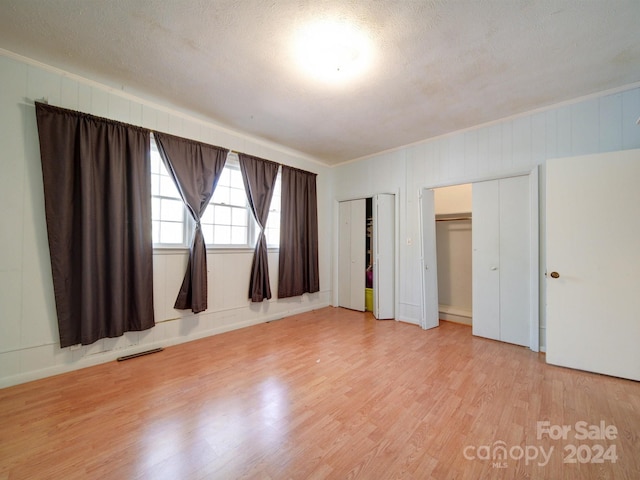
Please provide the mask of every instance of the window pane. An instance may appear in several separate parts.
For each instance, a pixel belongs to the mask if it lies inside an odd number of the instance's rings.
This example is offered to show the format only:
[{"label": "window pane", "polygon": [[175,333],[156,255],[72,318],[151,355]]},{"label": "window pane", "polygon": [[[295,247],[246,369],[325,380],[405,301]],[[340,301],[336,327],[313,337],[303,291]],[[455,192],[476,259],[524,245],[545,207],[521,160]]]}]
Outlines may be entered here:
[{"label": "window pane", "polygon": [[230,184],[232,187],[240,189],[240,188],[244,189],[244,184],[243,182],[242,175],[239,169],[229,169],[230,171]]},{"label": "window pane", "polygon": [[152,196],[152,219],[159,219],[160,213],[160,199],[158,198],[153,198]]},{"label": "window pane", "polygon": [[225,167],[222,172],[217,185],[220,186],[229,186],[230,184],[230,175],[229,168]]},{"label": "window pane", "polygon": [[150,161],[151,173],[154,174],[160,173],[160,169],[161,159],[158,153],[152,149],[151,152]]},{"label": "window pane", "polygon": [[280,232],[279,229],[267,229],[265,232],[266,237],[268,246],[279,246],[279,236]]},{"label": "window pane", "polygon": [[207,246],[209,246],[213,244],[214,238],[214,226],[205,224],[200,226],[201,227],[205,242]]},{"label": "window pane", "polygon": [[231,207],[216,205],[215,207],[214,220],[215,225],[231,225]]},{"label": "window pane", "polygon": [[248,208],[232,208],[232,225],[239,226],[244,226],[244,227],[248,226],[248,218],[249,212]]},{"label": "window pane", "polygon": [[280,226],[280,219],[278,214],[274,213],[273,214],[273,220],[271,217],[271,213],[269,218],[270,219],[268,219],[266,228],[270,230],[279,230]]},{"label": "window pane", "polygon": [[183,222],[184,206],[182,201],[166,199],[161,199],[161,203],[160,220],[165,221],[170,221]]},{"label": "window pane", "polygon": [[175,198],[180,198],[179,193],[174,183],[170,177],[166,176],[160,176],[160,196]]},{"label": "window pane", "polygon": [[222,204],[230,204],[229,195],[229,189],[230,188],[218,185],[214,193],[211,203]]},{"label": "window pane", "polygon": [[160,243],[171,244],[179,244],[183,243],[183,227],[182,223],[172,222],[161,222],[160,233]]},{"label": "window pane", "polygon": [[152,224],[152,239],[153,243],[159,243],[160,239],[160,222],[158,221],[153,221]]},{"label": "window pane", "polygon": [[186,211],[177,188],[170,177],[158,151],[154,138],[151,142],[150,162],[151,172],[150,176],[152,199],[152,236],[154,244],[178,246],[186,246],[185,231],[185,226],[187,219]]},{"label": "window pane", "polygon": [[277,195],[279,196],[274,195],[272,198],[270,206],[270,211],[277,211],[279,212],[281,208],[281,196]]},{"label": "window pane", "polygon": [[214,206],[211,204],[209,204],[201,218],[201,223],[209,224],[213,224],[214,222]]},{"label": "window pane", "polygon": [[231,227],[227,226],[216,225],[214,232],[214,244],[230,244],[231,234]]},{"label": "window pane", "polygon": [[237,227],[233,226],[231,230],[231,243],[236,245],[241,244],[247,244],[247,234],[248,230],[247,227]]},{"label": "window pane", "polygon": [[153,175],[152,173],[151,178],[151,187],[152,195],[155,196],[159,195],[160,191],[160,176],[158,175]]},{"label": "window pane", "polygon": [[244,189],[231,188],[230,191],[230,204],[237,206],[246,206],[247,202],[246,194]]}]

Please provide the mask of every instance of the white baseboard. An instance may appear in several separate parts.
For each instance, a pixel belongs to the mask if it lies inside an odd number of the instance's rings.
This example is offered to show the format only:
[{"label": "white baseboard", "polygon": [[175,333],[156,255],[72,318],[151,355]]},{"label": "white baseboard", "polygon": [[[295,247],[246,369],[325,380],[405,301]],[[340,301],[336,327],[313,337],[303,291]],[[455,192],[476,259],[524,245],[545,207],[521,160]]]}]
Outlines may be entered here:
[{"label": "white baseboard", "polygon": [[471,326],[472,324],[472,314],[471,310],[463,308],[440,304],[439,307],[439,318],[442,320],[458,323]]},{"label": "white baseboard", "polygon": [[[206,330],[194,332],[187,335],[162,339],[94,353],[88,353],[72,362],[58,364],[35,370],[31,370],[7,377],[0,378],[0,388],[8,387],[93,366],[113,361],[122,356],[143,352],[155,348],[172,346],[246,327],[277,320],[297,314],[319,309],[329,306],[331,302],[322,300],[317,303],[301,303],[278,313],[257,316],[247,314],[246,309],[242,309],[245,315],[239,315],[240,320],[222,324]],[[190,317],[182,317],[173,321],[178,322],[183,321]]]}]

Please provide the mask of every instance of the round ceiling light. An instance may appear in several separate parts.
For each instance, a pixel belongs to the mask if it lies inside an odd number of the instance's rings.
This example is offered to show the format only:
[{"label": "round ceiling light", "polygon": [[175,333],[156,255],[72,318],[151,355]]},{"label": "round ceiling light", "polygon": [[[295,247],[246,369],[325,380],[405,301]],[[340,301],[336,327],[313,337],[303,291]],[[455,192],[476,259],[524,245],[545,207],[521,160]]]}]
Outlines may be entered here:
[{"label": "round ceiling light", "polygon": [[369,66],[371,59],[371,51],[370,42],[365,33],[354,26],[345,22],[337,21],[321,21],[307,26],[299,32],[296,41],[296,58],[305,72],[318,80],[331,83],[343,82],[360,74]]}]

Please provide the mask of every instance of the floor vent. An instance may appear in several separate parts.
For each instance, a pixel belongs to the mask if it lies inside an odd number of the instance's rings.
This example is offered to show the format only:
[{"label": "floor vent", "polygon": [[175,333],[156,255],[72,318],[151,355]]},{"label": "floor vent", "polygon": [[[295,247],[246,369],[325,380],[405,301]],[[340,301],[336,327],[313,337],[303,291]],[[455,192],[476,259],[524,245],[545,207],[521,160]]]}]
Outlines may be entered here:
[{"label": "floor vent", "polygon": [[156,348],[141,352],[128,355],[119,357],[117,359],[118,362],[146,355],[163,351],[163,348],[159,347],[160,348]]}]

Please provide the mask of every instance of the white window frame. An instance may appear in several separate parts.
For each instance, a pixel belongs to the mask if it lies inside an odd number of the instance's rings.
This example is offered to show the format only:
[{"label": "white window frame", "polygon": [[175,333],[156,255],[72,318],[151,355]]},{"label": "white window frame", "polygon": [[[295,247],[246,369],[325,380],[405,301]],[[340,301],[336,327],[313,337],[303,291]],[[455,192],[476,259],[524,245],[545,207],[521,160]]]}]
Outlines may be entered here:
[{"label": "white window frame", "polygon": [[[214,201],[215,193],[210,202],[209,208],[214,205],[228,206],[234,208],[245,208],[247,216],[247,243],[239,244],[218,244],[206,242],[207,251],[235,250],[233,251],[246,250],[253,250],[257,241],[258,229],[257,223],[250,208],[247,200],[244,207],[229,205],[223,202],[215,204]],[[153,248],[160,250],[184,250],[190,247],[192,240],[192,235],[194,228],[194,222],[186,208],[183,204],[184,209],[182,225],[183,231],[183,243],[153,243]],[[234,152],[229,152],[224,168],[239,171],[240,169],[238,155]],[[274,205],[273,201],[280,196],[275,195],[271,205],[267,226],[274,223],[270,220],[274,214],[280,215],[281,208],[280,204]],[[152,135],[151,146],[151,154],[160,156]],[[162,200],[164,198],[175,200],[175,197],[165,197],[158,195],[152,195],[152,202],[156,199]],[[268,250],[278,250],[279,244],[268,243]],[[167,175],[165,166],[160,158],[161,175]],[[280,187],[281,170],[277,178],[278,192]],[[160,219],[152,218],[152,222],[161,221]],[[246,197],[246,195],[243,183],[242,190]],[[152,173],[151,178],[157,173]],[[210,222],[204,225],[211,225]],[[266,240],[269,241],[268,235]]]},{"label": "white window frame", "polygon": [[[209,203],[208,209],[216,206],[227,207],[234,209],[244,209],[247,216],[247,242],[242,244],[232,243],[226,244],[220,243],[206,242],[207,248],[211,250],[220,249],[254,249],[257,233],[257,225],[254,218],[246,198],[246,193],[244,187],[244,182],[240,186],[231,186],[242,191],[245,197],[245,203],[244,207],[225,202],[215,203],[215,191]],[[224,168],[236,172],[241,176],[238,156],[235,152],[230,152],[227,157]],[[233,228],[233,222],[228,225]]]},{"label": "white window frame", "polygon": [[[191,239],[191,233],[193,229],[193,222],[181,198],[178,193],[177,199],[182,203],[183,209],[183,216],[181,222],[174,222],[182,224],[182,243],[162,243],[153,241],[153,249],[180,249],[189,248],[189,243]],[[150,173],[150,181],[153,181],[154,176],[168,177],[173,186],[173,181],[167,172],[156,146],[155,140],[152,135],[151,142],[151,153],[152,157],[157,155],[160,167],[160,173]],[[168,200],[176,200],[176,197],[171,197],[153,194],[153,186],[152,189],[152,207],[155,199],[160,203],[163,199]],[[152,210],[152,222],[163,222],[163,220],[154,217],[155,211]],[[152,161],[156,161],[154,158]]]}]

